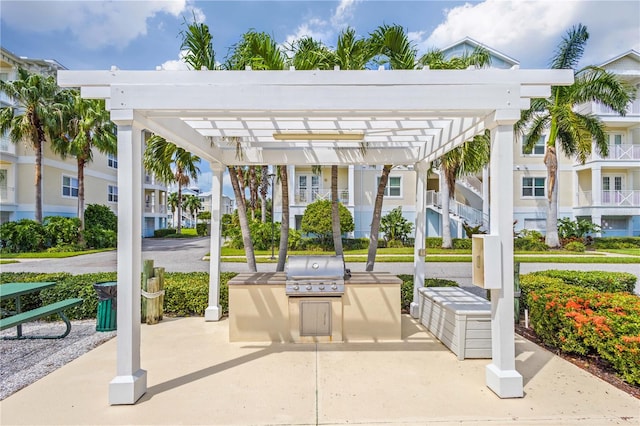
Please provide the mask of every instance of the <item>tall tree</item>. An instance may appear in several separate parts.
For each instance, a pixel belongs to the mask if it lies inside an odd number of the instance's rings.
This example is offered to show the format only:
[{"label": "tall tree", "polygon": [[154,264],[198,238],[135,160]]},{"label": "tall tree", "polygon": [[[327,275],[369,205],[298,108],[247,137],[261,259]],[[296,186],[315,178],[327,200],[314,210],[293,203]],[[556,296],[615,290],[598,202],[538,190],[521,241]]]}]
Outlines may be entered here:
[{"label": "tall tree", "polygon": [[[240,41],[232,47],[230,54],[226,59],[224,68],[234,70],[244,70],[247,66],[254,70],[283,70],[286,58],[283,52],[271,36],[265,33],[251,30],[243,35]],[[239,217],[248,264],[251,271],[256,271],[255,258],[246,213],[246,206],[244,202],[244,190],[240,186],[238,179],[232,177],[231,181],[237,201]],[[284,225],[288,227],[288,223],[283,220],[281,226],[281,248],[283,239],[288,237],[288,228],[283,232]],[[243,156],[239,138],[236,142],[238,156]],[[230,168],[230,176],[239,175],[235,167]],[[287,255],[286,244],[278,256]],[[251,190],[251,196],[258,193]]]},{"label": "tall tree", "polygon": [[170,192],[167,198],[167,204],[171,210],[173,218],[177,217],[175,215],[177,207],[179,203],[178,193],[176,192]]},{"label": "tall tree", "polygon": [[116,154],[117,148],[116,127],[110,120],[110,113],[106,110],[104,100],[92,99],[83,99],[78,91],[73,90],[63,92],[67,95],[63,117],[64,125],[63,130],[52,139],[52,150],[65,158],[69,155],[76,157],[78,186],[78,193],[77,214],[81,224],[80,229],[84,229],[85,191],[85,185],[84,170],[87,164],[93,161],[93,154],[94,148],[104,154]]},{"label": "tall tree", "polygon": [[199,197],[195,195],[189,194],[184,197],[183,204],[184,209],[189,211],[190,214],[193,221],[193,227],[196,228],[196,220],[197,214],[202,208],[202,203]]},{"label": "tall tree", "polygon": [[[390,68],[395,69],[414,69],[417,65],[417,49],[410,41],[403,27],[396,25],[391,26],[387,25],[382,25],[375,30],[370,36],[370,52],[376,56],[379,63],[388,63]],[[384,196],[388,180],[392,165],[384,165],[382,169],[375,200],[370,232],[370,239],[369,243],[366,267],[366,271],[373,271],[375,264]]]},{"label": "tall tree", "polygon": [[281,217],[281,229],[279,245],[278,260],[276,270],[278,272],[284,271],[284,269],[288,248],[288,239],[290,223],[289,222],[289,206],[288,173],[286,165],[281,165],[277,167],[278,172],[277,175],[280,181],[281,193],[282,219]]},{"label": "tall tree", "polygon": [[[467,142],[442,156],[436,163],[440,169],[440,187],[442,218],[442,248],[452,248],[451,224],[449,210],[450,200],[455,199],[455,185],[458,178],[468,175],[478,173],[489,161],[489,135],[486,131],[485,134],[477,136],[472,140]],[[419,61],[422,65],[426,65],[431,69],[466,69],[471,66],[479,68],[491,65],[490,51],[482,47],[477,47],[470,54],[465,52],[460,56],[455,56],[447,59],[441,50],[431,50],[421,57]]]},{"label": "tall tree", "polygon": [[175,183],[178,189],[177,194],[178,201],[177,208],[177,214],[178,218],[177,227],[177,233],[181,234],[182,210],[182,188],[190,183],[192,179],[196,179],[200,171],[197,165],[200,161],[199,157],[168,141],[160,136],[154,134],[147,140],[143,158],[143,164],[145,168],[156,176],[156,178],[165,184]]},{"label": "tall tree", "polygon": [[[547,213],[545,243],[550,247],[556,247],[560,245],[557,226],[558,220],[558,168],[557,151],[559,147],[567,157],[573,157],[582,164],[592,152],[592,141],[595,141],[596,150],[603,156],[609,154],[604,125],[597,116],[579,113],[575,107],[586,102],[597,102],[625,116],[628,103],[635,99],[636,93],[632,86],[622,81],[615,75],[597,66],[587,66],[574,72],[574,83],[570,86],[552,87],[550,98],[532,100],[530,109],[522,112],[521,119],[515,127],[520,134],[526,137],[525,149],[530,149],[548,131],[544,161],[547,171]],[[551,69],[575,69],[583,55],[589,35],[586,26],[579,24],[567,31],[551,60]]]},{"label": "tall tree", "polygon": [[261,222],[266,224],[267,208],[267,195],[270,184],[268,174],[268,166],[264,165],[260,167],[259,191],[261,203]]},{"label": "tall tree", "polygon": [[16,81],[0,81],[0,91],[6,94],[16,104],[0,108],[0,134],[8,133],[10,140],[14,143],[24,142],[35,151],[35,174],[34,178],[35,190],[35,220],[42,223],[42,164],[44,147],[48,140],[59,131],[62,125],[61,110],[63,105],[59,103],[57,97],[59,89],[53,76],[46,77],[39,74],[33,74],[19,68]]}]

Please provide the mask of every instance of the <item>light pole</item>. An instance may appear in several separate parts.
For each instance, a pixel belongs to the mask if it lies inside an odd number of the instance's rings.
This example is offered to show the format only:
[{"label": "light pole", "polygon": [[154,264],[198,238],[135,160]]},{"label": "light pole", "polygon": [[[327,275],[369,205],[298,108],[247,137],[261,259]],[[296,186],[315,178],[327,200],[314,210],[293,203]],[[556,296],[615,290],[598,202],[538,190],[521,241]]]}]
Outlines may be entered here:
[{"label": "light pole", "polygon": [[275,234],[274,229],[275,225],[274,218],[274,180],[276,175],[272,173],[267,176],[271,179],[271,200],[272,204],[271,215],[271,252],[272,250],[271,256],[271,260],[275,260],[274,251],[274,236]]}]

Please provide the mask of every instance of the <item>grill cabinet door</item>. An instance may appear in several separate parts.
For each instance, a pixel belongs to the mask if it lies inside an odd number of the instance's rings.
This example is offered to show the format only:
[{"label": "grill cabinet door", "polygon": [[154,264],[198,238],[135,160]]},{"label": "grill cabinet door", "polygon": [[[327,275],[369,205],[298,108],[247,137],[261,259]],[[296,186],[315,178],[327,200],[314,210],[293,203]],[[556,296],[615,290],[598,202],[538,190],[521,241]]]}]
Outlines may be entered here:
[{"label": "grill cabinet door", "polygon": [[331,336],[331,302],[327,301],[300,301],[300,336]]}]

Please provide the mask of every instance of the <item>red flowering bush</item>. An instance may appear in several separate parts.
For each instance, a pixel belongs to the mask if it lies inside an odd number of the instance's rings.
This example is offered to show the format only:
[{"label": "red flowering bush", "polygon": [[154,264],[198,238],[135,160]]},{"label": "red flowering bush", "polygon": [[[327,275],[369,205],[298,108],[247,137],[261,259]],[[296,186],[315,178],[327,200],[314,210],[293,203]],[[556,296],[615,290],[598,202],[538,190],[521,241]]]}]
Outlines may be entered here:
[{"label": "red flowering bush", "polygon": [[634,294],[623,292],[615,293],[598,291],[565,283],[559,278],[552,278],[547,276],[530,274],[521,276],[521,285],[524,292],[526,305],[530,311],[531,324],[537,335],[547,344],[567,352],[585,355],[597,355],[609,362],[625,381],[631,384],[640,384],[640,298]]}]

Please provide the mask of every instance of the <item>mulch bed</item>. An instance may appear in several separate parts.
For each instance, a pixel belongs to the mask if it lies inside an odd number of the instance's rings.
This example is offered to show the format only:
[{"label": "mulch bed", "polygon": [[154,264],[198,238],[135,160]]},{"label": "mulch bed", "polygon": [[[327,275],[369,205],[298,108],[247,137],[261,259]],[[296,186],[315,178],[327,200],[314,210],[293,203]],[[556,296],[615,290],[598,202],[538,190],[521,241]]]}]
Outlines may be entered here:
[{"label": "mulch bed", "polygon": [[526,328],[522,325],[516,324],[515,329],[516,333],[575,365],[634,397],[640,400],[640,386],[635,386],[627,383],[622,380],[608,362],[595,355],[584,356],[576,354],[571,354],[565,353],[556,348],[547,345],[543,343],[531,328]]}]

